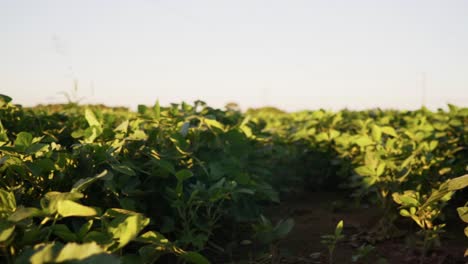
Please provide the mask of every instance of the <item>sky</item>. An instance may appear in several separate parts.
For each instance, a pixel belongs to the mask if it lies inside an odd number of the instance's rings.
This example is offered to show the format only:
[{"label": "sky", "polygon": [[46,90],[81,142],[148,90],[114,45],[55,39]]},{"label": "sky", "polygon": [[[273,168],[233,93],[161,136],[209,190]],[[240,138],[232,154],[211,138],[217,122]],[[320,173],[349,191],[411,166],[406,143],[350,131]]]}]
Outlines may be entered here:
[{"label": "sky", "polygon": [[[468,0],[282,0],[198,0],[194,1],[182,0],[0,0],[0,93],[13,97],[15,103],[26,105],[66,102],[65,92],[84,103],[100,103],[133,107],[139,104],[152,105],[158,99],[162,104],[190,102],[200,99],[216,107],[222,107],[229,102],[237,102],[243,109],[268,105],[291,111],[306,109],[360,109],[377,107],[386,108],[411,109],[419,108],[423,103],[430,108],[444,107],[448,103],[468,107]],[[77,88],[76,95],[72,94],[75,84]]]}]

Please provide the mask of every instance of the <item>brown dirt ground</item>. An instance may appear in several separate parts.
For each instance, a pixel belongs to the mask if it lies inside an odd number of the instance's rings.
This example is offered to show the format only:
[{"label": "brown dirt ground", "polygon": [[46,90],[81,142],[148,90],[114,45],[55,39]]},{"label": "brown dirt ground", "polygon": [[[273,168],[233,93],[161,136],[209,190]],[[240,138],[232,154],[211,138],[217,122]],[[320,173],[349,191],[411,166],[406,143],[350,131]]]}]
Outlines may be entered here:
[{"label": "brown dirt ground", "polygon": [[[333,233],[336,225],[340,220],[344,220],[344,228],[343,232],[346,237],[335,249],[334,263],[352,263],[352,256],[357,252],[357,248],[367,241],[364,234],[379,221],[379,211],[348,205],[354,203],[341,194],[316,192],[291,195],[279,204],[268,208],[266,215],[274,221],[291,217],[295,220],[295,226],[288,236],[279,243],[273,252],[280,252],[274,257],[257,263],[328,263],[328,255],[326,247],[320,243],[322,235]],[[457,232],[448,231],[442,241],[443,246],[439,249],[429,253],[424,259],[420,258],[420,251],[413,249],[416,247],[408,247],[406,242],[408,235],[401,234],[395,238],[372,243],[375,248],[365,259],[357,263],[428,263],[435,264],[468,263],[468,258],[463,258],[463,254],[468,243],[463,234],[463,228],[462,223],[457,223]]]}]

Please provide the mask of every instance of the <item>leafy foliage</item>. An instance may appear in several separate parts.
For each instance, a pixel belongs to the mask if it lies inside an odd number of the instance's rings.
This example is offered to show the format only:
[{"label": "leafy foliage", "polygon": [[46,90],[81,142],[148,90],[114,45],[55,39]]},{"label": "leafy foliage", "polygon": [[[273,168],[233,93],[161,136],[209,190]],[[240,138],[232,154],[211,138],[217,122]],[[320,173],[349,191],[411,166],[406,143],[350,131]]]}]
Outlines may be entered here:
[{"label": "leafy foliage", "polygon": [[[252,237],[272,244],[292,230],[293,221],[289,219],[274,225],[262,216],[262,206],[280,201],[280,194],[302,187],[313,190],[343,188],[350,191],[357,200],[368,200],[380,206],[387,223],[392,223],[398,214],[414,221],[434,246],[443,227],[442,216],[454,193],[466,186],[465,178],[456,178],[464,173],[468,162],[468,109],[449,105],[449,111],[431,112],[424,108],[416,111],[373,110],[332,112],[323,110],[288,113],[272,108],[250,110],[244,113],[232,106],[224,110],[211,108],[202,102],[174,104],[165,108],[157,102],[152,106],[139,105],[137,113],[123,108],[109,108],[102,106],[80,106],[75,103],[57,106],[39,106],[32,109],[15,105],[10,97],[0,94],[0,235],[1,261],[11,263],[16,261],[55,262],[93,262],[98,261],[132,263],[174,262],[174,258],[187,262],[209,263],[203,254],[220,250],[232,241],[219,241],[215,239],[231,232],[226,226],[234,227],[238,224],[255,223]],[[77,250],[89,250],[90,255],[75,256]],[[457,210],[463,220],[464,208]]]}]

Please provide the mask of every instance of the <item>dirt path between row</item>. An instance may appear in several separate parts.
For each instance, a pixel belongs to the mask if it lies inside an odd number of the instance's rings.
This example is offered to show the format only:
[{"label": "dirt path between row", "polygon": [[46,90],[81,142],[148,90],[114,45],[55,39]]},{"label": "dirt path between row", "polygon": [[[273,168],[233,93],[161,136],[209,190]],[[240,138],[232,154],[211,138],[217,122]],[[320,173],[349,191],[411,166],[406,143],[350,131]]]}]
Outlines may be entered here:
[{"label": "dirt path between row", "polygon": [[[468,258],[464,259],[463,254],[468,243],[463,234],[463,223],[455,223],[457,232],[447,232],[442,241],[443,245],[440,250],[430,252],[426,258],[421,259],[419,251],[407,246],[409,235],[402,234],[396,238],[379,242],[369,243],[369,239],[364,234],[379,221],[379,212],[368,208],[358,207],[352,207],[353,201],[346,198],[343,194],[316,192],[317,193],[296,194],[284,199],[281,204],[268,208],[267,215],[274,221],[291,217],[295,220],[295,226],[288,236],[278,243],[276,250],[280,253],[274,262],[279,263],[329,263],[327,248],[321,244],[321,235],[333,234],[336,224],[341,220],[345,221],[343,232],[346,238],[336,247],[333,263],[428,263],[435,264],[468,263]],[[372,245],[373,249],[360,261],[352,262],[352,257],[358,253],[358,248],[364,244]],[[450,230],[450,224],[446,227]],[[407,224],[412,225],[409,220]]]}]

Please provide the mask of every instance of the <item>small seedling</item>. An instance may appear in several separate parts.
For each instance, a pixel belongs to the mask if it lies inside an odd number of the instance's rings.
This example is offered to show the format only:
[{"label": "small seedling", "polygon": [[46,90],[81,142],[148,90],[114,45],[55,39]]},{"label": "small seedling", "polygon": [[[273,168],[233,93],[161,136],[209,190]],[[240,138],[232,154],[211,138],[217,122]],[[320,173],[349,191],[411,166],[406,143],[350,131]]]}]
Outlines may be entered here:
[{"label": "small seedling", "polygon": [[334,234],[321,235],[321,239],[322,237],[321,243],[326,246],[327,246],[329,254],[329,264],[333,263],[333,256],[336,246],[339,241],[343,240],[345,236],[342,233],[344,224],[342,219],[341,221],[339,221],[335,229],[335,230]]},{"label": "small seedling", "polygon": [[270,254],[274,264],[279,257],[278,254],[279,254],[277,245],[279,241],[288,235],[291,231],[294,226],[294,219],[290,218],[283,220],[278,221],[276,225],[275,225],[267,218],[262,215],[261,214],[259,222],[253,225],[253,227],[255,234],[254,236],[261,244],[270,246]]},{"label": "small seedling", "polygon": [[364,259],[368,258],[371,253],[374,252],[375,248],[374,246],[370,245],[361,245],[357,250],[357,251],[352,257],[352,262],[355,263]]}]

